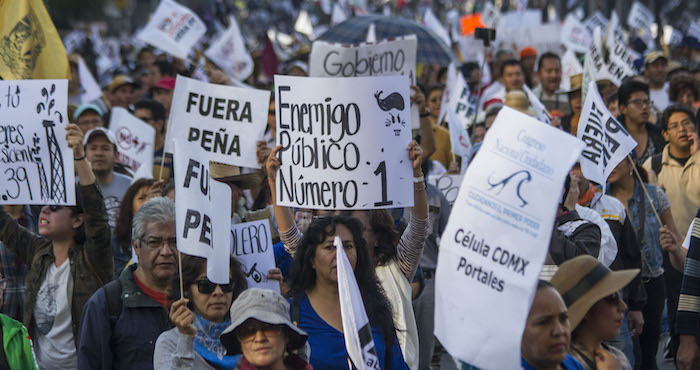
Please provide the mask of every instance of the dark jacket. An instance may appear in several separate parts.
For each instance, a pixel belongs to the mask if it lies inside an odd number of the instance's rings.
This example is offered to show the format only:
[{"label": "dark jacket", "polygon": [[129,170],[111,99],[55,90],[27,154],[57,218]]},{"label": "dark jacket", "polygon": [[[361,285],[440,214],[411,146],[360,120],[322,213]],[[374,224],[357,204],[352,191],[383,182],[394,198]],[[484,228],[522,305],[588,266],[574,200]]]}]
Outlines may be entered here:
[{"label": "dark jacket", "polygon": [[[613,271],[625,269],[641,269],[641,252],[635,231],[628,217],[626,217],[624,224],[617,220],[605,219],[609,226],[618,246],[618,254],[610,267]],[[630,310],[639,311],[643,309],[647,298],[645,289],[641,281],[641,274],[638,274],[624,289],[623,297]]]},{"label": "dark jacket", "polygon": [[[71,303],[71,314],[74,338],[77,344],[79,326],[83,307],[96,290],[112,279],[113,272],[112,249],[107,215],[102,195],[97,185],[80,186],[85,214],[85,230],[86,240],[84,244],[73,244],[68,252],[70,265],[69,291],[72,290]],[[0,208],[0,239],[6,247],[13,251],[21,261],[29,266],[27,275],[23,323],[33,334],[33,313],[38,292],[45,278],[50,265],[56,263],[51,241],[33,233],[18,225],[6,211]]]},{"label": "dark jacket", "polygon": [[[647,147],[651,144],[654,148],[653,152],[647,153],[649,150],[645,148],[645,155],[640,158],[637,158],[640,164],[645,162],[648,158],[655,154],[661,153],[665,145],[665,140],[663,137],[660,127],[647,122],[645,125],[647,131],[648,137]],[[620,123],[627,129],[627,126],[623,115],[619,115],[617,118]]]},{"label": "dark jacket", "polygon": [[120,276],[122,311],[112,328],[111,320],[104,288],[99,289],[88,301],[83,312],[82,323],[78,345],[78,369],[153,369],[153,355],[157,338],[163,332],[171,328],[166,310],[158,303],[152,300],[136,283],[132,275],[138,266],[134,264],[127,267]]},{"label": "dark jacket", "polygon": [[565,261],[580,255],[588,254],[597,257],[599,253],[601,241],[601,233],[599,227],[595,224],[589,221],[581,219],[576,211],[568,211],[570,212],[557,217],[555,223],[549,248],[549,256],[556,265],[559,265]]}]

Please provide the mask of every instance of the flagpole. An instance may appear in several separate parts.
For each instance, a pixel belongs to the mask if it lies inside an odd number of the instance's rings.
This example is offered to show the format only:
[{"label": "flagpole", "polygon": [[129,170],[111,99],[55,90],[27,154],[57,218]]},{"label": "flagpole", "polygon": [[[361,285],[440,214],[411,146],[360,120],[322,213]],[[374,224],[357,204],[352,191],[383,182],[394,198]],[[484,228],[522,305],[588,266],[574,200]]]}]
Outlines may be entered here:
[{"label": "flagpole", "polygon": [[181,299],[184,298],[183,280],[182,269],[182,260],[181,256],[182,254],[179,250],[178,253],[178,259],[179,279],[179,283],[181,295]]},{"label": "flagpole", "polygon": [[478,88],[479,92],[477,99],[476,109],[474,115],[471,126],[475,126],[477,118],[479,111],[479,110],[481,103],[481,99],[483,90],[482,87],[483,69],[486,62],[486,58],[485,54],[480,67],[479,85],[478,83],[477,90]]},{"label": "flagpole", "polygon": [[660,218],[654,206],[652,199],[643,183],[644,183],[643,179],[642,179],[640,174],[637,169],[635,164],[630,155],[628,153],[627,158],[631,164],[634,172],[636,176],[639,181],[648,201],[649,201],[652,210],[659,224],[663,226],[664,224]]}]

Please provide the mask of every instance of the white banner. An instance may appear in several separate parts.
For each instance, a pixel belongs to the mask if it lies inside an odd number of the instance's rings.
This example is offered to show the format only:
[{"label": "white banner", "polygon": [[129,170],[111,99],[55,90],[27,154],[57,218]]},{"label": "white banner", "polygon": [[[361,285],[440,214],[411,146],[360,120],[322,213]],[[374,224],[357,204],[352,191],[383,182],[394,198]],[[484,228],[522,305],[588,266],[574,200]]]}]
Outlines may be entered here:
[{"label": "white banner", "polygon": [[[577,158],[583,145],[579,140],[556,128],[546,125],[508,107],[503,107],[484,141],[478,154],[468,169],[441,241],[436,274],[435,319],[435,335],[453,357],[480,368],[491,369],[520,369],[521,338],[530,305],[534,296],[537,281],[548,250],[557,205],[560,200],[566,175]],[[480,345],[464,345],[476,342]]]},{"label": "white banner", "polygon": [[591,81],[588,88],[587,96],[584,102],[576,136],[583,141],[586,146],[580,157],[581,169],[585,178],[600,185],[604,185],[613,169],[637,146],[636,142],[626,130],[621,123],[616,120],[608,110],[598,92],[595,82]]},{"label": "white banner", "polygon": [[270,92],[268,91],[206,83],[178,75],[172,102],[166,140],[165,152],[173,153],[172,143],[173,139],[196,146],[208,153],[208,160],[244,167],[259,168],[256,153],[256,142],[262,139],[266,127]]},{"label": "white banner", "polygon": [[592,41],[592,35],[588,30],[573,14],[568,14],[564,21],[561,32],[561,42],[565,45],[567,49],[579,53],[586,53]]},{"label": "white banner", "polygon": [[608,19],[598,10],[583,21],[583,24],[587,29],[590,34],[594,34],[593,33],[596,27],[600,27],[601,29],[605,29],[608,23]]},{"label": "white banner", "polygon": [[266,276],[269,270],[276,267],[269,219],[265,219],[245,223],[231,224],[231,247],[232,255],[241,263],[246,276],[249,288],[254,287],[273,290],[279,293],[280,289],[279,282],[275,280],[268,280]]},{"label": "white banner", "polygon": [[175,168],[176,216],[177,245],[180,252],[190,255],[207,258],[207,276],[210,281],[221,284],[229,282],[230,258],[230,249],[231,191],[228,185],[211,179],[209,175],[209,161],[206,153],[199,150],[188,150],[189,146],[175,141],[176,150],[173,154],[173,160]]},{"label": "white banner", "polygon": [[445,173],[439,176],[433,176],[429,177],[428,182],[433,185],[437,187],[446,198],[451,205],[456,201],[460,186],[463,180],[464,175],[452,175]]},{"label": "white banner", "polygon": [[253,71],[254,64],[252,58],[246,49],[245,42],[241,34],[237,23],[234,17],[229,18],[230,23],[229,28],[216,40],[211,45],[203,54],[208,58],[232,78],[241,81],[247,79]]},{"label": "white banner", "polygon": [[655,20],[654,13],[652,12],[638,1],[635,1],[630,10],[627,21],[628,25],[635,28],[644,30],[649,29]]},{"label": "white banner", "polygon": [[566,91],[570,90],[570,77],[583,72],[583,68],[573,51],[567,50],[564,54],[561,59],[562,71],[562,75],[560,87],[560,91]]},{"label": "white banner", "polygon": [[277,142],[283,147],[280,152],[281,166],[276,181],[277,205],[316,209],[366,209],[407,207],[413,205],[412,167],[407,149],[411,139],[409,80],[407,76],[384,76],[345,78],[318,78],[275,75]]},{"label": "white banner", "polygon": [[134,172],[143,175],[139,177],[152,177],[154,153],[154,148],[156,132],[152,126],[130,114],[126,109],[120,107],[116,107],[112,109],[109,126],[117,141],[117,162],[129,167]]},{"label": "white banner", "polygon": [[86,104],[94,101],[98,99],[102,96],[102,91],[98,83],[93,76],[82,57],[78,56],[78,74],[80,81],[80,93],[81,103]]},{"label": "white banner", "polygon": [[[359,370],[379,370],[380,366],[375,345],[372,334],[370,325],[359,288],[351,265],[344,251],[343,244],[339,236],[335,236],[334,243],[336,250],[338,288],[345,345],[351,362]],[[388,357],[384,361],[391,361]]]},{"label": "white banner", "polygon": [[0,80],[0,204],[14,204],[43,205],[48,204],[75,205],[75,181],[72,150],[67,146],[65,126],[69,123],[69,118],[66,114],[68,87],[68,80]]},{"label": "white banner", "polygon": [[434,33],[444,42],[447,47],[451,47],[451,42],[449,34],[447,30],[443,27],[442,23],[435,15],[429,7],[424,13],[423,22],[427,28],[431,30]]},{"label": "white banner", "polygon": [[195,44],[206,32],[206,26],[198,16],[188,8],[179,4],[173,0],[162,0],[156,10],[151,16],[149,21],[142,31],[137,35],[137,39],[147,43],[176,57],[182,59],[186,59],[190,51]]},{"label": "white banner", "polygon": [[531,105],[535,111],[538,120],[547,124],[551,125],[551,119],[550,119],[546,108],[528,86],[524,84],[523,89],[526,94]]},{"label": "white banner", "polygon": [[343,22],[347,19],[347,17],[340,4],[336,3],[333,6],[332,10],[331,21],[331,26],[333,26]]},{"label": "white banner", "polygon": [[467,84],[462,74],[457,72],[453,62],[448,68],[447,85],[443,92],[441,104],[440,114],[438,122],[442,122],[443,118],[447,117],[450,135],[451,145],[451,149],[454,154],[463,157],[470,157],[472,146],[467,129],[474,123],[474,116],[476,112],[476,97],[471,95]]}]

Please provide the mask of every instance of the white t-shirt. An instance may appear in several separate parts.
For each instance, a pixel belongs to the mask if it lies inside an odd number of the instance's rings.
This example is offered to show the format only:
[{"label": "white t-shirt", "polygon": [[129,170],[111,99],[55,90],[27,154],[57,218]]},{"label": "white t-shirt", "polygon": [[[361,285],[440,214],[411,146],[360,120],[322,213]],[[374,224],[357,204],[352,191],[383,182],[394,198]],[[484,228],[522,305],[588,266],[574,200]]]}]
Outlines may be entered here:
[{"label": "white t-shirt", "polygon": [[68,293],[68,281],[70,273],[70,264],[68,258],[62,265],[57,268],[54,263],[50,265],[46,276],[37,295],[36,303],[33,313],[36,325],[35,340],[38,346],[37,355],[37,364],[40,369],[77,369],[77,354],[72,327],[72,319],[70,309]]},{"label": "white t-shirt", "polygon": [[670,105],[670,101],[668,93],[669,91],[669,83],[666,83],[662,89],[655,90],[650,88],[650,99],[655,108],[660,112],[662,112]]}]

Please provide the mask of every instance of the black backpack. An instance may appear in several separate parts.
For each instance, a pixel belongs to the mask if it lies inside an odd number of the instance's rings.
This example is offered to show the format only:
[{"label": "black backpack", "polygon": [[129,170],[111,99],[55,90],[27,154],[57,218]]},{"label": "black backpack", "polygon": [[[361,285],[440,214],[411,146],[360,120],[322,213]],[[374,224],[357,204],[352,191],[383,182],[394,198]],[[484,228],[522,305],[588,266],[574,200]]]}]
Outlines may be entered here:
[{"label": "black backpack", "polygon": [[657,176],[660,174],[662,167],[662,153],[654,154],[651,158],[651,167],[654,172]]},{"label": "black backpack", "polygon": [[109,315],[110,327],[113,332],[117,321],[122,313],[123,305],[121,298],[122,289],[120,281],[118,279],[112,281],[108,283],[103,287],[107,305]]}]

